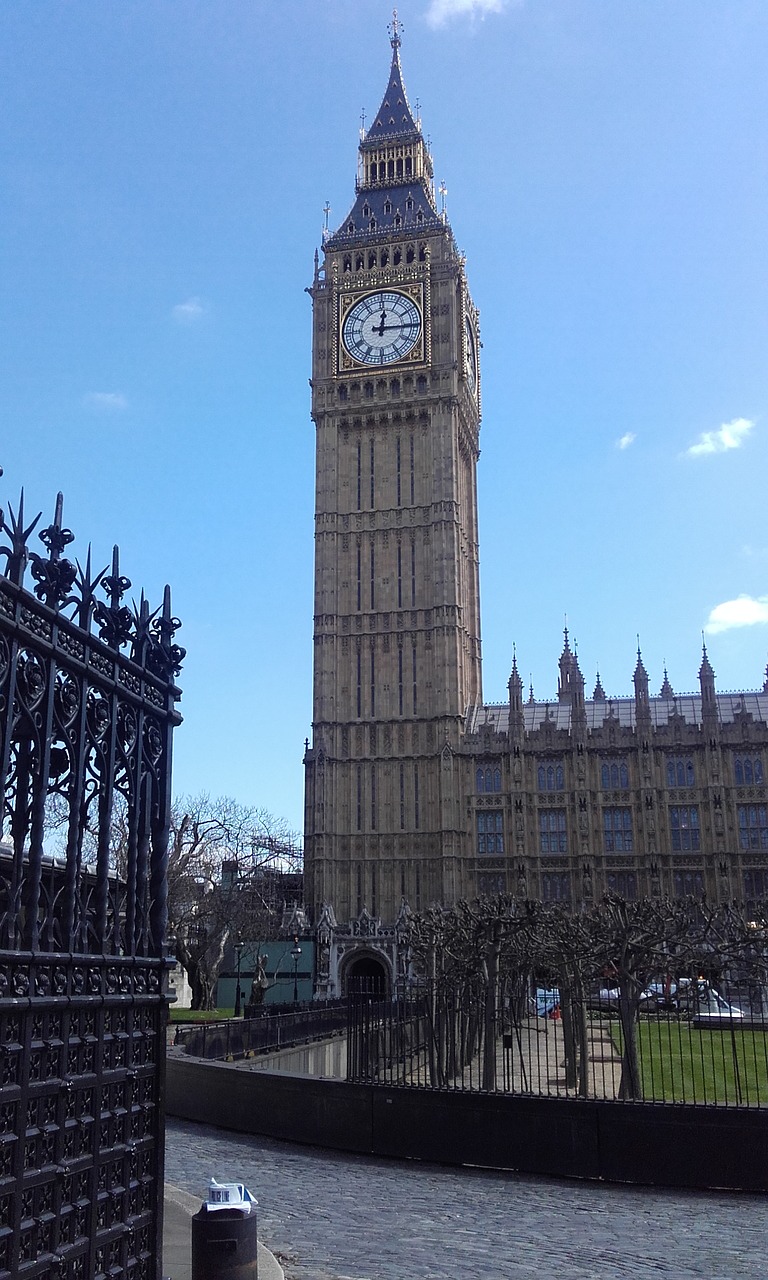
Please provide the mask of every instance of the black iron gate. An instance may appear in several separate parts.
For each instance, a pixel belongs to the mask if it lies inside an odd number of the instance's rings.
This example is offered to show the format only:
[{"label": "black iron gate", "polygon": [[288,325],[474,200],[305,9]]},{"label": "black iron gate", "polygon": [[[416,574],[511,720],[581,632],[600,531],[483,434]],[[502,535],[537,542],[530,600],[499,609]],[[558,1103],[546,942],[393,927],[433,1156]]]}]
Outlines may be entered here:
[{"label": "black iron gate", "polygon": [[28,541],[40,517],[25,525],[24,509],[0,511],[0,952],[0,1277],[52,1277],[75,1280],[115,1277],[154,1280],[160,1275],[164,1124],[166,875],[172,728],[179,722],[175,681],[182,661],[168,588],[160,610],[123,603],[130,582],[121,575],[116,548],[110,570],[92,574],[90,549],[83,566],[64,555],[74,536],[63,526],[60,494],[52,524],[39,533],[46,553],[32,552]]}]

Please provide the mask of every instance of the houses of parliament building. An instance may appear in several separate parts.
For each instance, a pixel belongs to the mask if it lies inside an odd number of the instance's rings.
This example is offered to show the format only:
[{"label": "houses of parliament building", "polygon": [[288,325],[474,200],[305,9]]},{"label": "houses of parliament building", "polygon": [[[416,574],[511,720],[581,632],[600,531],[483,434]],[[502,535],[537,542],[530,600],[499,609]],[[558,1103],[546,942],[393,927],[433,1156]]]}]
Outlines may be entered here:
[{"label": "houses of parliament building", "polygon": [[514,660],[505,702],[486,704],[482,694],[476,473],[481,412],[478,316],[450,224],[435,197],[431,156],[405,93],[400,64],[400,35],[396,17],[391,30],[392,62],[383,102],[360,142],[355,201],[337,230],[326,233],[313,281],[312,415],[316,429],[316,483],[313,732],[305,754],[305,906],[317,938],[317,994],[341,994],[352,975],[374,978],[392,988],[402,971],[401,931],[407,911],[498,892],[581,906],[610,890],[625,897],[705,895],[713,901],[768,898],[768,671],[761,690],[719,695],[705,648],[695,694],[677,694],[667,678],[654,693],[638,650],[631,696],[607,699],[598,676],[590,696],[566,630],[560,659],[556,701],[543,702],[526,693]]}]

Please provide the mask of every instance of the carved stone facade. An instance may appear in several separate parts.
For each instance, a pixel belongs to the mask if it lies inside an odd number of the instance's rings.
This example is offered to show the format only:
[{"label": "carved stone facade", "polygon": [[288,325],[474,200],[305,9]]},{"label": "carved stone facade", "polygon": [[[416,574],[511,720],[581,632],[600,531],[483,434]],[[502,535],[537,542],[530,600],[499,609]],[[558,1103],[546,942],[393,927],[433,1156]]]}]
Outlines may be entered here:
[{"label": "carved stone facade", "polygon": [[306,751],[305,904],[319,936],[319,991],[340,994],[348,976],[379,972],[394,986],[402,963],[394,924],[404,901],[415,908],[501,890],[527,897],[589,902],[609,888],[626,896],[707,892],[713,899],[763,897],[768,885],[765,769],[768,765],[768,681],[761,692],[718,696],[705,653],[696,695],[676,697],[667,680],[653,699],[639,654],[632,698],[606,700],[599,678],[591,701],[566,633],[556,702],[525,701],[515,664],[507,704],[482,705],[476,481],[480,417],[479,328],[453,232],[434,195],[431,159],[403,88],[396,21],[390,77],[381,107],[360,145],[356,201],[337,231],[326,235],[311,289],[313,312],[312,416],[317,430],[313,738]]}]

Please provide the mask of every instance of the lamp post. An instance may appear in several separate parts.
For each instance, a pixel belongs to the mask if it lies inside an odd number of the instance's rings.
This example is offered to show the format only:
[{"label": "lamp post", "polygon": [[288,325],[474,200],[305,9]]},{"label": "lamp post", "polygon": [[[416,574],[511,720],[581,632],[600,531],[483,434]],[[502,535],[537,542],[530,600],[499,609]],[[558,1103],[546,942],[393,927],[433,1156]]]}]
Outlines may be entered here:
[{"label": "lamp post", "polygon": [[240,941],[235,943],[235,948],[237,959],[237,967],[236,996],[234,1010],[234,1017],[237,1018],[241,1016],[241,991],[240,987],[241,959],[243,947],[244,944]]},{"label": "lamp post", "polygon": [[302,953],[298,942],[298,938],[295,934],[294,939],[294,944],[290,953],[293,959],[294,975],[293,1001],[294,1005],[298,1003],[298,963]]}]

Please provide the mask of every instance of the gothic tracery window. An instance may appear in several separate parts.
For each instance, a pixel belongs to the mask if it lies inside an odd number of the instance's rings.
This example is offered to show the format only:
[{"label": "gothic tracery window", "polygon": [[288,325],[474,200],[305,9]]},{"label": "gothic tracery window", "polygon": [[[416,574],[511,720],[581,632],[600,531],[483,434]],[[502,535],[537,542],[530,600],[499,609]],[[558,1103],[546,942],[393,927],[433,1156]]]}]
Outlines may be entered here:
[{"label": "gothic tracery window", "polygon": [[759,755],[739,755],[734,758],[734,780],[737,785],[761,785],[764,780],[762,760]]},{"label": "gothic tracery window", "polygon": [[668,788],[692,787],[695,783],[695,774],[693,760],[689,757],[669,757],[666,764],[666,780]]},{"label": "gothic tracery window", "polygon": [[550,762],[540,762],[537,771],[538,791],[560,791],[564,789],[564,769],[561,761],[552,761]]}]

